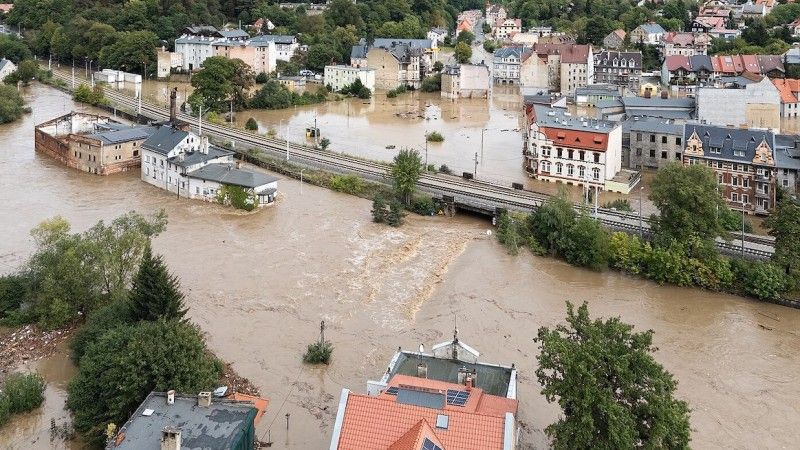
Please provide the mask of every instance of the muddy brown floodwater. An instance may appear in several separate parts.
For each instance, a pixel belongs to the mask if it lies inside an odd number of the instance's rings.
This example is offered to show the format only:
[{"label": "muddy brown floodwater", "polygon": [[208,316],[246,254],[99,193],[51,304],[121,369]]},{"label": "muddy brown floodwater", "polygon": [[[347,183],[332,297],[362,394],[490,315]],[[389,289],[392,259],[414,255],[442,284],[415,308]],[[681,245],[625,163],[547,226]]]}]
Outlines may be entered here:
[{"label": "muddy brown floodwater", "polygon": [[[259,437],[271,437],[273,448],[327,449],[341,388],[364,392],[367,379],[379,377],[398,345],[410,349],[447,340],[457,317],[461,338],[481,351],[485,361],[516,364],[520,372],[519,389],[522,448],[546,448],[543,428],[557,417],[558,409],[544,401],[534,375],[536,348],[532,340],[540,326],[551,326],[563,320],[566,300],[589,302],[593,316],[620,316],[638,328],[655,330],[656,357],[679,381],[678,395],[692,406],[693,447],[701,448],[795,448],[800,439],[800,358],[800,311],[704,291],[662,286],[610,272],[598,273],[575,268],[555,260],[524,255],[512,258],[487,234],[488,222],[463,216],[452,219],[408,217],[406,226],[396,230],[370,223],[370,202],[319,188],[281,179],[281,198],[274,206],[253,214],[241,214],[216,205],[177,199],[140,181],[134,173],[102,178],[67,169],[33,151],[31,115],[17,123],[0,127],[0,222],[5,236],[0,242],[0,263],[4,272],[17,268],[33,248],[27,231],[44,219],[60,213],[79,230],[132,209],[147,213],[163,208],[169,213],[169,228],[153,245],[181,279],[193,321],[205,331],[210,347],[256,384],[271,401],[267,414],[258,427]],[[327,322],[326,337],[336,345],[330,368],[304,367],[300,360],[306,344],[317,338],[320,319]],[[46,87],[34,86],[26,93],[39,119],[58,114],[66,96]],[[11,423],[12,435],[0,435],[0,447],[9,446],[9,439],[26,443],[45,432],[21,418]],[[48,403],[63,401],[63,394],[48,393]],[[63,368],[64,379],[73,369]]]}]

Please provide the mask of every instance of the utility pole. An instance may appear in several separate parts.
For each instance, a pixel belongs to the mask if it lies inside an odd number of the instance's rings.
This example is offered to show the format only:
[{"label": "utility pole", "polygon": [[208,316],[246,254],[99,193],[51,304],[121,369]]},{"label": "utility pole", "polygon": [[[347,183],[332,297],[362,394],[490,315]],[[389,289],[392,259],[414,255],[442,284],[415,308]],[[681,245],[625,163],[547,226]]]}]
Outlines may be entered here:
[{"label": "utility pole", "polygon": [[475,152],[474,162],[474,166],[473,179],[475,179],[476,178],[478,162],[479,162],[478,158],[478,154],[479,153]]},{"label": "utility pole", "polygon": [[427,174],[428,170],[428,140],[426,135],[425,142],[425,171]]},{"label": "utility pole", "polygon": [[233,97],[231,97],[230,108],[230,119],[229,121],[231,126],[233,126]]},{"label": "utility pole", "polygon": [[642,198],[643,186],[640,186],[639,195],[639,226],[640,238],[644,239],[643,238],[642,217]]},{"label": "utility pole", "polygon": [[741,226],[741,256],[744,257],[745,243],[744,235],[745,233],[745,204],[743,196],[741,202],[742,207]]},{"label": "utility pole", "polygon": [[300,193],[302,196],[303,192],[303,173],[305,169],[301,169],[300,172]]},{"label": "utility pole", "polygon": [[199,107],[198,122],[198,135],[201,136],[202,136],[202,103]]},{"label": "utility pole", "polygon": [[325,325],[325,321],[323,320],[320,325],[320,345],[324,345],[325,341],[324,336]]},{"label": "utility pole", "polygon": [[483,160],[484,154],[484,133],[486,130],[487,129],[483,128],[481,130],[481,161]]},{"label": "utility pole", "polygon": [[289,159],[289,134],[288,136],[289,130],[289,122],[287,119],[286,132],[285,130],[286,150],[286,160],[288,163]]}]

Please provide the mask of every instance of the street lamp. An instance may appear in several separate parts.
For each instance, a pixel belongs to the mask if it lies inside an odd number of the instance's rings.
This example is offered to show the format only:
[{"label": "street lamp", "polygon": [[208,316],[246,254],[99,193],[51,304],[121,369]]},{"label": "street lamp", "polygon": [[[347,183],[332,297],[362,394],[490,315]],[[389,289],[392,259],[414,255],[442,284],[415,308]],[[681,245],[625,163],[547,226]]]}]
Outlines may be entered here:
[{"label": "street lamp", "polygon": [[745,231],[745,204],[743,195],[742,194],[741,201],[742,210],[741,223],[741,256],[744,257],[744,253],[745,241],[744,237]]},{"label": "street lamp", "polygon": [[639,193],[639,218],[638,223],[639,221],[638,227],[639,225],[640,238],[644,239],[643,238],[642,217],[642,195],[644,187],[645,186],[640,186]]},{"label": "street lamp", "polygon": [[303,192],[303,173],[305,169],[301,169],[300,172],[300,193],[302,196]]}]

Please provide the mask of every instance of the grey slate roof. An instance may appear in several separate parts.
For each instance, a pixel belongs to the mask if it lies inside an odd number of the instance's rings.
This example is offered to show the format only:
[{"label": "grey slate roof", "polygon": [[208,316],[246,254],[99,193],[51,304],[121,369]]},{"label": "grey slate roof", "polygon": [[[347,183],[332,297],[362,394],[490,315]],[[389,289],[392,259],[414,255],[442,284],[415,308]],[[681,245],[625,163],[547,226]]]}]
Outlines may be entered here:
[{"label": "grey slate roof", "polygon": [[571,115],[565,108],[551,107],[534,103],[535,121],[538,125],[547,127],[580,131],[590,131],[594,133],[609,133],[620,125],[618,122],[575,116]]},{"label": "grey slate roof", "polygon": [[250,42],[256,44],[261,43],[274,42],[277,44],[291,44],[296,43],[296,37],[289,35],[260,35],[253,38]]},{"label": "grey slate roof", "polygon": [[[775,139],[773,133],[763,130],[754,130],[706,125],[691,123],[684,126],[684,142],[688,142],[689,138],[695,131],[703,144],[704,156],[711,158],[736,162],[752,163],[755,156],[755,150],[764,140],[774,153],[775,145]],[[722,149],[719,154],[709,152],[712,147]],[[733,151],[744,151],[743,156],[737,156]]]},{"label": "grey slate roof", "polygon": [[90,135],[100,140],[105,144],[113,145],[131,141],[145,139],[152,135],[156,131],[156,127],[148,126],[141,126],[137,127],[129,127],[120,129],[97,132]]},{"label": "grey slate roof", "polygon": [[182,141],[186,137],[188,136],[188,132],[179,130],[167,125],[159,127],[142,145],[143,148],[165,155]]},{"label": "grey slate roof", "polygon": [[436,358],[432,356],[406,352],[401,352],[398,359],[391,372],[391,376],[398,375],[417,376],[417,365],[424,362],[427,366],[427,378],[450,383],[458,383],[458,370],[462,367],[466,367],[471,373],[474,369],[477,373],[475,386],[483,390],[487,394],[504,397],[508,394],[512,369],[500,366],[480,363],[474,364],[455,360]]},{"label": "grey slate roof", "polygon": [[590,85],[576,88],[575,93],[577,95],[606,95],[621,96],[617,87],[608,85],[600,84],[595,85]]},{"label": "grey slate roof", "polygon": [[695,73],[696,72],[703,70],[710,72],[713,72],[714,70],[712,62],[711,57],[707,55],[694,55],[689,57],[690,65]]},{"label": "grey slate roof", "polygon": [[11,61],[4,58],[2,59],[0,59],[0,72],[6,65],[7,64],[13,64]]},{"label": "grey slate roof", "polygon": [[777,168],[785,168],[789,169],[800,170],[800,144],[798,144],[796,140],[800,140],[800,136],[786,135],[775,135],[775,141],[776,147],[774,153],[775,160]]},{"label": "grey slate roof", "polygon": [[237,169],[230,164],[210,164],[189,173],[188,176],[204,180],[217,182],[222,184],[238,186],[249,188],[255,188],[277,181],[277,177],[271,176],[263,173]]},{"label": "grey slate roof", "polygon": [[195,25],[184,28],[184,32],[197,35],[210,35],[218,33],[218,29],[216,27],[209,25]]},{"label": "grey slate roof", "polygon": [[623,132],[644,132],[660,134],[664,134],[682,136],[684,127],[683,125],[677,124],[672,121],[658,118],[647,117],[637,118],[631,118],[623,122]]},{"label": "grey slate roof", "polygon": [[198,151],[188,152],[181,155],[172,157],[168,159],[169,162],[181,167],[188,167],[208,161],[212,161],[223,157],[232,155],[235,153],[233,152],[216,146],[210,145],[208,149],[208,153],[202,153]]},{"label": "grey slate roof", "polygon": [[[627,61],[633,60],[633,69],[642,69],[642,54],[640,51],[632,52],[625,52],[604,50],[594,56],[594,63],[596,66],[617,67],[612,64],[615,59],[619,60],[623,59]],[[626,68],[632,68],[629,64]]]},{"label": "grey slate roof", "polygon": [[[159,450],[162,431],[168,425],[181,430],[182,449],[221,449],[230,448],[244,438],[242,434],[251,426],[258,410],[250,403],[213,398],[210,407],[198,407],[196,397],[176,395],[174,404],[168,406],[165,393],[151,392],[124,426],[125,432],[124,439],[119,445],[109,444],[108,449]],[[147,417],[142,413],[148,409],[154,411]]]},{"label": "grey slate roof", "polygon": [[367,46],[363,44],[358,44],[360,45],[354,45],[351,50],[351,56],[350,54],[351,59],[362,59],[366,58],[366,54],[368,50]]},{"label": "grey slate roof", "polygon": [[694,100],[690,98],[664,99],[659,98],[629,97],[623,97],[621,100],[625,107],[636,107],[640,108],[644,107],[657,108],[680,108],[693,109],[695,104]]},{"label": "grey slate roof", "polygon": [[372,47],[390,48],[399,44],[403,44],[412,48],[429,49],[433,46],[431,39],[409,39],[387,38],[375,38]]},{"label": "grey slate roof", "polygon": [[517,46],[512,46],[510,47],[504,47],[499,49],[495,51],[494,55],[494,59],[498,59],[510,57],[512,56],[520,59],[524,48]]},{"label": "grey slate roof", "polygon": [[644,31],[651,34],[655,34],[660,33],[664,35],[665,31],[662,26],[656,23],[646,23],[639,26]]},{"label": "grey slate roof", "polygon": [[241,29],[236,29],[232,30],[220,30],[218,33],[223,37],[229,39],[249,38],[249,34]]}]

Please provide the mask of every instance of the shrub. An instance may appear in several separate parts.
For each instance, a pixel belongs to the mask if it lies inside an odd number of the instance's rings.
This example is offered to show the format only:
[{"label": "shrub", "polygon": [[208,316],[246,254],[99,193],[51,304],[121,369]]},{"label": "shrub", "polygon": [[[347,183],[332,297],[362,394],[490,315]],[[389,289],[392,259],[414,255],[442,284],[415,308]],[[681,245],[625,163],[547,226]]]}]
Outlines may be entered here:
[{"label": "shrub", "polygon": [[432,131],[426,135],[426,138],[428,142],[443,142],[444,138],[440,133],[436,131]]},{"label": "shrub", "polygon": [[30,282],[26,276],[20,275],[12,274],[8,275],[0,276],[0,321],[4,320],[14,311],[18,310],[25,300],[27,296]]},{"label": "shrub", "polygon": [[436,204],[432,197],[426,196],[421,196],[415,198],[412,203],[411,207],[411,211],[417,214],[427,216],[431,216],[436,214],[437,210]]},{"label": "shrub", "polygon": [[253,117],[250,117],[245,124],[245,129],[251,131],[257,131],[258,129],[258,125],[256,121]]},{"label": "shrub", "polygon": [[0,124],[13,122],[21,117],[23,113],[23,107],[24,103],[23,99],[15,87],[0,84]]},{"label": "shrub", "polygon": [[550,198],[535,210],[528,218],[528,225],[534,238],[544,247],[544,249],[552,254],[556,254],[560,252],[559,246],[562,241],[562,235],[571,228],[576,219],[576,214],[571,203],[562,196]]},{"label": "shrub", "polygon": [[635,274],[641,273],[644,262],[647,255],[651,250],[648,244],[644,243],[641,239],[623,232],[613,232],[609,240],[610,256],[609,265],[614,268],[628,273]]},{"label": "shrub", "polygon": [[329,341],[321,342],[320,341],[308,345],[306,352],[303,356],[303,362],[309,364],[329,364],[333,350],[333,346]]},{"label": "shrub", "polygon": [[8,401],[9,412],[12,414],[27,412],[39,407],[44,402],[44,394],[45,384],[44,380],[40,375],[32,373],[26,374],[11,374],[6,379],[2,391],[2,395],[6,397]]},{"label": "shrub", "polygon": [[70,343],[73,362],[78,363],[85,353],[89,345],[98,340],[104,334],[113,329],[133,323],[134,321],[128,301],[123,299],[119,299],[111,302],[103,307],[96,310],[89,315],[85,325],[77,330],[74,337]]},{"label": "shrub", "polygon": [[365,184],[363,179],[356,175],[332,175],[330,182],[331,189],[353,195],[357,195],[361,193],[364,188]]},{"label": "shrub", "polygon": [[422,82],[421,91],[426,92],[436,92],[441,91],[441,76],[440,72],[435,74],[424,78]]},{"label": "shrub", "polygon": [[389,205],[389,211],[386,217],[386,223],[394,227],[398,227],[402,225],[405,214],[402,204],[397,200],[393,200]]},{"label": "shrub", "polygon": [[407,92],[408,88],[404,85],[401,85],[387,92],[387,97],[390,98],[394,98],[398,96],[400,94]]},{"label": "shrub", "polygon": [[247,211],[251,211],[255,209],[258,201],[255,194],[239,186],[228,185],[224,185],[217,191],[216,199],[219,203],[232,206],[237,209],[241,209]]},{"label": "shrub", "polygon": [[376,194],[373,199],[373,204],[371,212],[373,218],[373,222],[380,223],[384,223],[386,220],[387,212],[386,207],[386,203],[382,195]]},{"label": "shrub", "polygon": [[790,287],[790,280],[782,269],[771,263],[748,261],[736,258],[731,261],[731,265],[736,287],[742,292],[754,297],[762,300],[775,301],[780,299]]},{"label": "shrub", "polygon": [[11,414],[10,409],[10,401],[4,393],[0,392],[0,427],[7,423],[10,418]]},{"label": "shrub", "polygon": [[330,145],[331,142],[330,139],[326,138],[322,138],[320,141],[319,146],[323,151],[327,150],[327,149]]},{"label": "shrub", "polygon": [[255,76],[255,82],[259,84],[263,84],[267,82],[269,78],[268,74],[264,72],[261,72]]},{"label": "shrub", "polygon": [[449,175],[453,173],[452,171],[447,165],[443,164],[439,167],[438,171],[441,173],[447,174]]},{"label": "shrub", "polygon": [[602,207],[608,209],[614,209],[618,211],[629,212],[634,211],[630,204],[630,202],[626,199],[617,199],[613,201],[603,204]]},{"label": "shrub", "polygon": [[610,257],[609,236],[596,220],[587,216],[581,216],[569,229],[563,236],[560,244],[561,250],[566,261],[574,265],[600,270],[607,266]]},{"label": "shrub", "polygon": [[80,84],[73,93],[73,99],[76,101],[96,106],[107,104],[108,100],[105,98],[102,86],[99,84],[95,84],[94,89],[85,84]]},{"label": "shrub", "polygon": [[[727,208],[720,208],[720,221],[724,229],[731,232],[741,232],[742,228],[742,216],[740,212],[736,212],[726,207]],[[752,225],[745,217],[744,222],[744,231],[750,234],[753,230]]]}]

